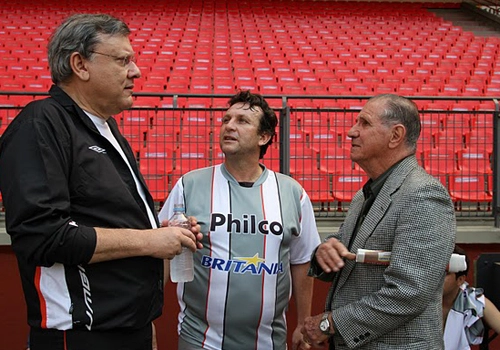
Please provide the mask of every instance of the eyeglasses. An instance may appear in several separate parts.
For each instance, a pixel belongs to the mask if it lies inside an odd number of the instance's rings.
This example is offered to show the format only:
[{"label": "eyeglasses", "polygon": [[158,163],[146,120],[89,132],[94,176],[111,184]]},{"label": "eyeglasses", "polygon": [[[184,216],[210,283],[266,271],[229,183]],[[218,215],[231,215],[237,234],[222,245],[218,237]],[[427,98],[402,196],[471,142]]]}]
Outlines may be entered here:
[{"label": "eyeglasses", "polygon": [[89,51],[92,53],[98,54],[112,58],[121,64],[123,67],[127,67],[131,62],[136,63],[137,63],[137,59],[136,59],[135,55],[131,55],[123,56],[122,57],[104,53],[99,52],[95,51]]}]

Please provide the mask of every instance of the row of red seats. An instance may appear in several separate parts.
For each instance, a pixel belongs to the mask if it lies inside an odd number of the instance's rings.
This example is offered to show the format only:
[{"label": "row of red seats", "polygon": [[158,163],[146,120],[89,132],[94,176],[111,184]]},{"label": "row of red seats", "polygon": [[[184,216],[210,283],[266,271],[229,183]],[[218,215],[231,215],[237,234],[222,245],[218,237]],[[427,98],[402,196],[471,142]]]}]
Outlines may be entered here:
[{"label": "row of red seats", "polygon": [[[150,18],[142,20],[126,20],[133,32],[132,38],[170,36],[181,37],[206,37],[205,33],[210,33],[238,35],[242,34],[251,36],[255,34],[268,37],[271,32],[277,37],[286,38],[283,32],[291,32],[294,38],[301,40],[301,36],[309,37],[310,35],[326,38],[345,40],[367,40],[374,41],[378,37],[381,41],[386,36],[395,36],[400,37],[399,41],[414,41],[416,35],[423,35],[434,38],[438,41],[453,41],[463,37],[470,37],[470,33],[466,32],[461,28],[434,16],[430,16],[418,21],[405,21],[396,17],[383,21],[374,21],[368,18],[359,17],[355,15],[348,18],[325,16],[322,21],[316,22],[305,17],[299,18],[290,15],[286,18],[268,18],[263,20],[253,17],[247,19],[237,15],[239,21],[226,21],[229,15],[225,15],[226,22],[214,21],[218,20],[217,16],[204,13],[202,18],[190,16],[175,15],[175,19],[164,17],[160,19]],[[0,23],[0,36],[6,36],[16,41],[23,42],[32,40],[41,41],[50,37],[51,29],[65,18],[65,14],[57,19],[26,18],[22,23],[4,24]],[[17,36],[26,34],[39,34],[38,39]],[[33,21],[26,25],[25,21]]]},{"label": "row of red seats", "polygon": [[[371,2],[368,7],[364,2],[326,2],[318,7],[316,2],[310,1],[298,2],[291,6],[286,2],[276,1],[254,1],[250,3],[236,3],[229,1],[205,1],[197,0],[188,2],[170,3],[166,6],[159,6],[158,2],[153,0],[146,0],[139,3],[129,0],[103,2],[94,0],[90,0],[83,3],[64,3],[53,1],[44,3],[44,7],[40,9],[38,1],[15,1],[7,3],[2,6],[1,13],[17,13],[22,20],[23,16],[36,18],[42,14],[54,19],[64,17],[65,11],[111,11],[117,15],[146,20],[150,17],[159,19],[166,15],[189,15],[196,16],[207,13],[225,13],[238,15],[245,9],[243,13],[256,16],[261,18],[279,16],[285,16],[290,14],[325,15],[349,16],[356,15],[360,17],[365,16],[372,19],[377,15],[404,16],[411,20],[430,16],[425,12],[425,8],[460,8],[460,3],[439,2],[425,3],[409,3]],[[19,18],[5,18],[4,23],[19,22]]]},{"label": "row of red seats", "polygon": [[[308,174],[292,174],[304,187],[311,199],[314,203],[339,202],[339,208],[343,202],[350,202],[355,194],[369,178],[361,171],[357,171],[340,175],[330,174],[319,171]],[[493,178],[491,174],[465,172],[441,176],[438,178],[448,190],[452,199],[455,203],[457,209],[462,209],[462,202],[471,202],[480,203],[485,202],[491,204],[493,196]]]},{"label": "row of red seats", "polygon": [[[344,60],[336,59],[306,62],[302,59],[288,60],[254,60],[247,58],[235,58],[231,60],[219,60],[213,64],[203,63],[178,64],[165,61],[161,68],[149,62],[139,61],[138,65],[146,81],[155,80],[167,82],[170,78],[184,80],[235,80],[241,77],[251,80],[259,79],[281,81],[307,82],[310,77],[322,82],[359,81],[372,77],[387,79],[393,77],[399,82],[405,80],[409,81],[415,75],[414,81],[439,83],[454,78],[456,82],[461,81],[492,82],[497,82],[500,77],[500,56],[498,60],[469,62],[469,66],[462,63],[456,66],[446,66],[443,60],[440,65],[434,61],[374,60],[359,61],[355,60],[349,64]],[[13,73],[3,73],[14,77]],[[212,72],[217,74],[211,77]]]},{"label": "row of red seats", "polygon": [[[137,152],[150,152],[157,153],[156,149],[160,149],[166,146],[172,147],[176,146],[180,147],[187,144],[206,146],[204,142],[217,139],[217,128],[193,127],[189,127],[194,131],[188,135],[175,128],[156,128],[146,131],[128,130],[126,127],[123,133],[128,139],[133,149]],[[465,133],[457,132],[456,133],[448,132],[437,132],[433,133],[423,132],[418,143],[418,150],[442,152],[467,152],[488,154],[493,151],[493,136],[492,132],[474,131]],[[348,133],[348,128],[331,129],[320,132],[313,132],[305,133],[292,130],[291,137],[294,141],[317,151],[326,147],[344,149],[348,149],[351,143]]]},{"label": "row of red seats", "polygon": [[[454,58],[460,61],[462,54],[468,54],[468,46],[477,40],[469,35],[471,33],[464,34],[461,29],[441,20],[430,13],[425,12],[422,6],[409,9],[402,9],[399,15],[404,16],[404,12],[407,11],[413,15],[417,13],[428,20],[428,24],[438,25],[438,30],[421,30],[417,33],[418,28],[412,29],[416,25],[414,20],[405,29],[412,35],[405,36],[404,28],[399,31],[394,29],[393,22],[397,22],[396,26],[399,25],[404,26],[402,22],[398,17],[397,11],[390,16],[385,22],[385,26],[389,32],[389,37],[384,37],[382,33],[375,35],[375,33],[364,32],[363,35],[356,35],[355,32],[359,32],[364,23],[362,22],[356,27],[353,20],[352,26],[347,19],[341,17],[338,21],[339,25],[345,26],[346,35],[342,34],[339,38],[340,42],[336,44],[334,48],[328,45],[332,40],[323,40],[320,45],[319,40],[321,36],[318,32],[327,28],[319,26],[318,21],[308,21],[301,24],[305,27],[301,27],[298,23],[294,28],[302,31],[302,38],[298,35],[293,35],[295,40],[297,50],[302,50],[302,52],[296,52],[296,54],[300,54],[306,58],[304,63],[314,67],[318,63],[312,58],[305,55],[318,54],[316,55],[328,54],[332,51],[339,52],[345,59],[356,58],[358,56],[346,56],[349,55],[356,55],[355,52],[349,52],[341,51],[342,48],[346,49],[352,45],[349,49],[356,49],[366,50],[367,48],[361,46],[362,44],[361,40],[368,40],[367,44],[371,46],[375,46],[375,38],[378,41],[377,46],[386,42],[383,50],[387,50],[391,59],[385,59],[383,65],[388,65],[393,57],[397,52],[390,53],[389,48],[398,43],[398,50],[408,49],[411,51],[405,52],[400,52],[402,59],[406,58],[405,55],[410,55],[412,50],[429,49],[434,45],[443,45],[442,50],[438,55],[442,55],[442,60]],[[248,48],[256,48],[250,52],[262,53],[280,52],[275,50],[271,50],[269,43],[261,41],[262,45],[258,44],[255,45],[251,43],[252,38],[266,40],[264,34],[277,34],[281,32],[281,27],[267,26],[260,26],[253,18],[253,26],[247,26],[243,23],[229,21],[236,24],[227,26],[232,30],[239,25],[241,28],[241,33],[220,33],[226,36],[226,41],[228,44],[226,47],[227,53],[224,49],[220,52],[216,42],[213,42],[214,51],[211,57],[217,56],[221,53],[233,56],[232,60],[237,60],[238,47],[237,38],[240,38],[242,43],[246,38],[249,42]],[[193,39],[199,37],[199,27],[196,27],[196,23],[193,25],[187,25],[193,21],[186,21],[183,28],[181,23],[177,31],[172,28],[167,28],[163,30],[161,24],[154,28],[144,24],[148,22],[145,16],[143,20],[139,20],[143,27],[139,27],[134,33],[135,37],[145,40],[153,37],[153,33],[159,32],[163,37],[165,42],[170,43],[181,40],[178,38],[185,38],[191,40],[191,53],[203,51],[198,49],[197,42]],[[147,59],[158,60],[161,55],[159,50],[139,50],[143,63],[145,79],[148,79],[148,68],[152,69],[147,63]],[[387,6],[379,7],[374,5],[369,11],[362,11],[374,16],[379,11],[385,11]],[[498,43],[492,42],[488,44],[489,55],[496,54],[496,49],[498,52]],[[293,39],[291,34],[295,34],[293,24],[288,27],[285,24],[283,31],[289,30],[291,32],[282,34],[287,34],[289,39]],[[175,54],[176,60],[180,60],[179,53],[183,52],[180,46],[171,51]],[[423,42],[417,38],[429,39],[430,47],[423,46]],[[285,51],[282,45],[284,53],[281,55],[290,55],[296,50],[290,50],[288,46]],[[194,61],[193,56],[186,55],[186,61]],[[480,58],[477,48],[471,55]],[[294,17],[294,11],[290,15],[296,22],[300,20]],[[349,74],[358,74],[363,73],[352,70]],[[376,20],[372,20],[374,26],[380,26]],[[182,13],[181,6],[179,6],[179,17],[182,17]],[[235,14],[239,15],[239,8],[235,8]],[[443,36],[438,38],[433,33],[438,33]],[[164,66],[167,61],[162,60],[160,65]],[[402,72],[402,74],[411,74],[414,72],[410,71],[408,72]],[[169,37],[177,39],[173,41],[168,41]],[[197,7],[193,4],[188,6],[188,8]],[[336,22],[337,18],[333,17],[331,21]],[[146,53],[150,53],[152,57],[148,58]],[[176,86],[175,88],[181,89],[186,87]],[[257,62],[250,62],[253,67]],[[314,40],[314,45],[308,45],[309,41],[312,44]],[[200,18],[204,12],[200,11]],[[161,38],[157,43],[161,45]],[[301,64],[297,60],[294,64]],[[335,75],[342,73],[335,71]],[[33,30],[31,27],[25,30]],[[331,33],[325,33],[325,35],[331,35]],[[188,86],[189,92],[192,86]],[[452,56],[444,57],[445,54]],[[27,28],[25,23],[23,28]],[[260,45],[261,50],[257,50]],[[292,66],[292,61],[288,63]],[[432,75],[432,70],[428,72]],[[12,29],[16,26],[11,25]],[[391,35],[396,37],[392,39]],[[415,52],[414,54],[423,54]],[[193,72],[187,71],[188,74]],[[340,8],[344,8],[343,4]],[[352,30],[352,34],[348,31]],[[451,52],[447,52],[448,48]],[[311,6],[308,3],[307,7]],[[205,40],[208,37],[204,36]],[[486,44],[482,41],[481,44]],[[328,12],[322,11],[326,14]],[[162,37],[155,37],[157,39]],[[20,43],[24,41],[19,40]],[[236,65],[235,61],[232,63]],[[190,69],[193,67],[186,67]],[[14,40],[14,43],[18,41]],[[178,72],[173,73],[178,74]]]},{"label": "row of red seats", "polygon": [[[482,173],[492,173],[492,152],[479,149],[463,149],[456,151],[449,149],[433,149],[431,150],[417,150],[417,157],[421,165],[430,173],[434,175],[454,174],[459,172]],[[324,145],[319,152],[312,148],[307,148],[302,145],[297,145],[291,149],[290,162],[290,172],[297,173],[320,170],[328,173],[341,174],[355,170],[361,170],[357,165],[350,160],[350,148],[338,149]],[[271,157],[277,157],[274,148],[271,152]]]},{"label": "row of red seats", "polygon": [[[406,84],[367,84],[363,83],[355,84],[331,84],[327,86],[322,84],[311,84],[289,83],[281,85],[276,83],[261,85],[251,81],[247,81],[237,84],[231,83],[215,83],[213,86],[208,83],[201,82],[194,85],[186,81],[178,81],[170,83],[146,82],[142,84],[137,84],[140,91],[147,92],[189,93],[208,94],[230,94],[238,89],[247,90],[252,90],[263,95],[316,95],[321,96],[332,95],[336,96],[355,95],[361,96],[372,95],[382,93],[397,93],[407,96],[443,96],[447,97],[456,96],[481,96],[500,97],[500,84],[492,84],[484,86],[477,84],[464,85],[450,84],[442,88],[432,85],[426,85],[422,86],[416,83]],[[6,82],[5,85],[21,87],[25,85],[18,83],[10,83]]]},{"label": "row of red seats", "polygon": [[[287,81],[285,76],[281,76],[279,82],[272,76],[263,76],[254,79],[250,76],[238,76],[236,83],[231,79],[215,79],[215,83],[208,79],[173,79],[168,82],[157,79],[151,79],[147,81],[136,81],[136,91],[160,93],[166,92],[171,93],[226,94],[239,89],[254,90],[262,94],[309,95],[371,95],[379,93],[398,93],[409,96],[487,96],[496,97],[500,96],[500,74],[483,82],[479,80],[461,83],[451,82],[452,78],[448,78],[448,82],[433,82],[428,84],[417,81],[418,77],[410,77],[411,81],[405,82],[403,78],[397,79],[393,76],[384,78],[380,77],[367,77],[363,79],[356,77],[332,78],[332,80],[341,80],[337,83],[321,83],[316,75],[303,76],[300,81]],[[15,91],[46,92],[52,84],[51,78],[37,79],[19,78],[9,79],[0,72],[0,89],[4,91]],[[324,82],[329,78],[323,77]],[[400,84],[394,80],[401,80]]]},{"label": "row of red seats", "polygon": [[[433,139],[429,140],[426,138],[429,134],[424,133],[419,141],[417,150],[421,159],[421,164],[425,168],[437,165],[442,165],[440,173],[451,173],[458,170],[465,170],[491,172],[492,167],[491,156],[493,152],[493,136],[489,130],[481,133],[473,132],[466,135],[460,133],[442,132],[431,134]],[[221,158],[221,154],[212,145],[217,144],[217,132],[212,128],[197,126],[190,126],[190,134],[181,132],[180,128],[156,128],[146,131],[123,128],[123,132],[136,152],[138,159],[164,158],[185,160],[191,158],[204,159],[208,160]],[[315,133],[307,133],[291,130],[290,138],[293,142],[291,146],[291,162],[292,172],[296,168],[307,168],[313,166],[317,169],[335,172],[349,168],[354,168],[350,162],[349,156],[350,148],[350,139],[347,135],[347,131],[333,130],[321,134]],[[273,146],[269,148],[269,159],[279,159],[278,141],[276,136],[276,141]],[[474,140],[464,143],[466,136]]]},{"label": "row of red seats", "polygon": [[[226,107],[228,98],[216,98],[189,97],[178,99],[183,101],[182,107],[192,109],[184,109],[176,112],[168,109],[132,109],[124,112],[116,117],[120,126],[132,130],[140,130],[145,131],[161,127],[175,129],[185,127],[219,127],[223,111],[219,111],[212,113],[205,110],[216,100],[220,108]],[[327,100],[315,99],[313,108],[305,108],[311,105],[311,98],[303,99],[289,99],[286,104],[291,107],[291,126],[302,132],[312,132],[349,127],[355,122],[357,111],[361,109],[365,102],[357,99],[351,100]],[[465,113],[474,110],[478,105],[477,101],[470,100],[457,102],[448,100],[430,102],[422,101],[416,102],[424,102],[420,117],[424,131],[453,131],[458,130],[463,133],[474,131],[493,131],[493,118],[490,112],[483,112]],[[145,104],[158,103],[172,103],[171,98],[164,100],[160,97],[150,97],[138,96],[135,106],[140,106],[143,99],[154,99],[155,102],[150,101]],[[326,109],[323,111],[317,110],[317,108]]]},{"label": "row of red seats", "polygon": [[[346,158],[332,158],[324,160],[324,165],[315,165],[314,160],[308,163],[307,158],[295,158],[291,157],[291,175],[303,185],[313,202],[349,202],[354,194],[368,179],[362,170],[356,167],[346,155],[341,155]],[[460,168],[450,161],[445,154],[435,154],[425,153],[422,159],[424,167],[433,175],[440,179],[449,190],[452,199],[458,202],[492,202],[492,177],[490,168],[481,168],[478,161],[465,158]],[[223,162],[223,157],[216,156],[213,160],[209,160],[204,153],[187,151],[181,152],[178,158],[167,158],[175,155],[177,151],[165,150],[164,158],[142,158],[140,164],[141,170],[156,200],[162,201],[177,179],[184,173],[190,170]],[[270,153],[264,158],[263,162],[275,170],[279,170],[279,160],[270,148]],[[471,166],[472,162],[478,166]],[[306,155],[307,151],[301,154]]]}]

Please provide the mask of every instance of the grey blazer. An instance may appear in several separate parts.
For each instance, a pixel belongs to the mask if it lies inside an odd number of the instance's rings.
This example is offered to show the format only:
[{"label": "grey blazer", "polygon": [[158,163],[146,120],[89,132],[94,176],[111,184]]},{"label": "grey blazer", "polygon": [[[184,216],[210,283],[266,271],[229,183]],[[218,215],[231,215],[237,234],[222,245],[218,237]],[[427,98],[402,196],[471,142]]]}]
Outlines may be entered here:
[{"label": "grey blazer", "polygon": [[[429,175],[419,166],[415,157],[411,155],[401,162],[387,179],[367,215],[354,240],[351,251],[356,252],[359,248],[392,251],[390,266],[384,266],[347,261],[343,269],[338,274],[323,274],[313,261],[312,274],[321,279],[333,281],[330,291],[332,302],[327,308],[333,310],[333,317],[336,333],[333,338],[336,350],[352,348],[362,349],[405,350],[438,350],[443,348],[441,299],[445,270],[454,246],[456,227],[454,207],[446,189],[436,179]],[[364,199],[361,189],[353,199],[347,217],[335,237],[339,239],[347,246],[353,230]]]}]

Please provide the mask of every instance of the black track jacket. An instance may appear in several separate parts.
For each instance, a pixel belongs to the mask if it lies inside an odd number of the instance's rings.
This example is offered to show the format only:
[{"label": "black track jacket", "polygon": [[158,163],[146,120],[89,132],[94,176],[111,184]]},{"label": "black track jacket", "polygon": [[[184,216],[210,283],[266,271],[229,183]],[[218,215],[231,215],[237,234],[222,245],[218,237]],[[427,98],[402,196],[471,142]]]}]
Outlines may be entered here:
[{"label": "black track jacket", "polygon": [[[63,330],[70,329],[102,330],[143,327],[160,315],[163,302],[163,260],[147,257],[136,257],[87,265],[95,250],[96,234],[93,227],[151,229],[146,210],[129,169],[117,151],[98,131],[91,120],[61,88],[53,86],[50,91],[50,98],[29,103],[11,123],[0,140],[0,187],[5,208],[7,231],[11,237],[13,249],[17,257],[28,310],[28,321],[31,326]],[[131,148],[119,132],[114,118],[109,118],[108,123],[142,185],[146,188],[145,180],[139,173]],[[153,199],[145,189],[148,203],[156,218]]]}]

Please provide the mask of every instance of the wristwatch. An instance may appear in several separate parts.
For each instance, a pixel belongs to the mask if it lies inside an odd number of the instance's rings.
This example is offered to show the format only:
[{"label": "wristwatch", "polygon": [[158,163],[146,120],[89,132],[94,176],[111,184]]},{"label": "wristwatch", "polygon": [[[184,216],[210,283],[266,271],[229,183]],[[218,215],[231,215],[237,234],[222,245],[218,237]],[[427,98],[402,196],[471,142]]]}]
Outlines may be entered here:
[{"label": "wristwatch", "polygon": [[332,331],[333,328],[329,320],[329,312],[325,312],[323,315],[319,325],[319,327],[323,334],[328,335],[333,335],[334,331]]}]

